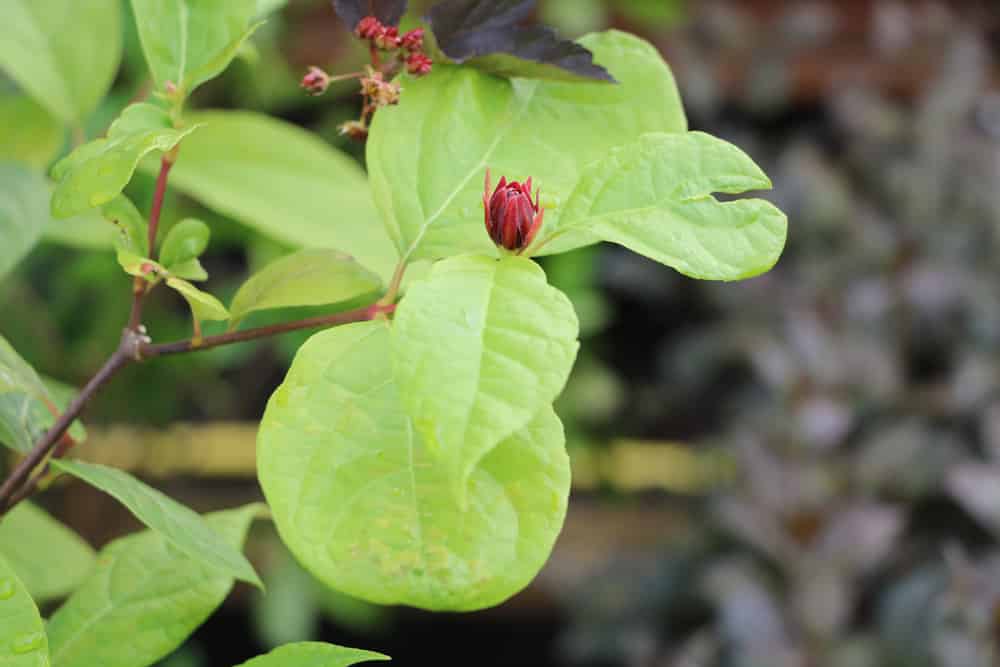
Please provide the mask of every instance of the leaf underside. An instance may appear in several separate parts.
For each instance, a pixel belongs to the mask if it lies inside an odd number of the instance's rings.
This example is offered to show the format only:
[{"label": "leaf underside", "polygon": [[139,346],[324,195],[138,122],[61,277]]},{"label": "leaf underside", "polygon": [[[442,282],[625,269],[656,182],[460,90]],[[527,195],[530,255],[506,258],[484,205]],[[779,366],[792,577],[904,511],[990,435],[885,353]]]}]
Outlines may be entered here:
[{"label": "leaf underside", "polygon": [[606,69],[594,63],[593,54],[585,47],[572,41],[559,39],[553,29],[543,26],[520,26],[534,9],[535,0],[447,0],[430,9],[427,19],[431,26],[438,49],[453,63],[465,63],[508,77],[593,80],[613,82],[614,78]]}]

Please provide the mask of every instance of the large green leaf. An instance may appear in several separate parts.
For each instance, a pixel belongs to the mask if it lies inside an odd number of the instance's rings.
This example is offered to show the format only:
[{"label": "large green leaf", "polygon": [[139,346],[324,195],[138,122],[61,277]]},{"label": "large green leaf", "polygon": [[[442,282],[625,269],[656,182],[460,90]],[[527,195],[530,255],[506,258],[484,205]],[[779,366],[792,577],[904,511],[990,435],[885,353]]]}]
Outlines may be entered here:
[{"label": "large green leaf", "polygon": [[[502,175],[519,181],[531,176],[541,188],[547,224],[558,222],[561,204],[567,199],[585,165],[604,157],[611,148],[634,141],[645,132],[682,132],[688,128],[672,74],[654,47],[634,36],[612,31],[588,36],[580,40],[620,83],[587,84],[498,78],[471,68],[437,65],[429,76],[406,82],[401,105],[380,110],[373,123],[367,153],[372,185],[384,221],[401,254],[416,258],[440,257],[469,252],[496,253],[483,228],[482,196],[485,171],[490,167],[496,180]],[[561,239],[566,249],[597,240],[582,232]]]},{"label": "large green leaf", "polygon": [[199,85],[221,73],[233,59],[243,43],[253,31],[250,23],[257,13],[257,0],[132,0],[132,6],[143,50],[158,89],[163,90],[168,81],[186,96]]},{"label": "large green leaf", "polygon": [[127,107],[109,129],[107,138],[93,141],[79,147],[53,167],[52,176],[58,183],[52,198],[51,209],[55,218],[65,218],[111,201],[122,192],[143,157],[153,152],[170,150],[198,126],[181,129],[174,128],[167,113],[150,103],[138,103]]},{"label": "large green leaf", "polygon": [[0,128],[15,128],[0,133],[0,160],[11,160],[24,162],[36,168],[45,169],[63,145],[65,130],[61,122],[31,98],[24,95],[8,95],[0,97]]},{"label": "large green leaf", "polygon": [[273,238],[309,248],[335,248],[345,251],[386,280],[391,276],[398,257],[378,220],[367,179],[362,169],[347,156],[335,150],[314,135],[286,122],[260,114],[241,112],[214,111],[192,114],[189,122],[206,123],[206,127],[185,141],[178,161],[171,174],[172,185],[190,194],[210,207],[258,229]]},{"label": "large green leaf", "polygon": [[403,404],[431,453],[441,459],[459,499],[464,497],[465,481],[484,454],[519,430],[558,396],[567,379],[577,352],[578,321],[566,295],[547,284],[543,270],[530,259],[511,256],[498,259],[469,254],[438,262],[425,280],[414,282],[396,312],[392,335],[395,377]]},{"label": "large green leaf", "polygon": [[11,566],[4,558],[0,556],[0,667],[48,667],[49,661],[48,644],[44,625],[35,603]]},{"label": "large green leaf", "polygon": [[712,193],[735,194],[772,187],[769,179],[745,153],[729,143],[700,132],[673,134],[660,133],[644,135],[638,142],[614,149],[607,158],[586,167],[558,222],[545,230],[552,239],[581,228],[670,266],[687,275],[701,279],[734,280],[756,275],[773,267],[785,245],[787,217],[771,203],[760,199],[745,199],[720,203]]},{"label": "large green leaf", "polygon": [[472,610],[498,604],[526,586],[546,561],[564,518],[571,477],[561,424],[550,407],[544,406],[531,423],[490,452],[469,478],[467,510],[456,504],[442,460],[431,455],[403,408],[392,374],[388,324],[368,321],[316,334],[301,348],[285,380],[269,401],[258,436],[258,474],[282,539],[305,567],[328,586],[353,596],[380,604],[403,604],[435,610]]},{"label": "large green leaf", "polygon": [[303,250],[278,259],[267,266],[243,284],[233,299],[230,310],[233,321],[237,321],[254,311],[286,307],[331,305],[374,293],[382,287],[379,277],[360,265],[351,257],[335,250],[319,248]]},{"label": "large green leaf", "polygon": [[0,246],[0,279],[9,272],[36,244],[49,221],[48,206],[48,197],[49,189],[44,176],[23,164],[10,162],[0,162]]},{"label": "large green leaf", "polygon": [[7,560],[34,599],[40,601],[63,597],[73,592],[90,573],[96,561],[93,549],[75,533],[43,510],[28,502],[22,502],[0,521],[0,555]]},{"label": "large green leaf", "polygon": [[87,115],[94,110],[109,88],[118,69],[122,48],[121,8],[119,0],[88,0],[84,2],[67,2],[63,0],[6,0],[3,4],[3,19],[0,23],[0,69],[5,70],[20,86],[53,114],[65,122],[80,125]]},{"label": "large green leaf", "polygon": [[[4,338],[0,335],[0,443],[23,453],[27,452],[54,422],[53,412],[64,408],[71,399],[71,394],[62,389],[55,393],[38,375],[34,370],[13,348]],[[79,441],[85,439],[86,433],[77,421],[70,429],[70,435]]]},{"label": "large green leaf", "polygon": [[[199,560],[179,553],[168,539],[156,532],[145,531],[118,540],[105,547],[99,555],[97,568],[89,578],[51,618],[48,627],[52,664],[56,667],[143,667],[152,664],[178,647],[225,599],[233,583],[232,578]],[[242,545],[250,523],[260,508],[257,504],[207,515],[204,522],[235,551]]]},{"label": "large green leaf", "polygon": [[299,642],[280,647],[267,654],[256,657],[240,665],[239,667],[349,667],[361,662],[391,660],[388,656],[370,651],[317,642]]},{"label": "large green leaf", "polygon": [[260,581],[253,568],[240,551],[209,526],[200,515],[121,470],[101,465],[72,460],[52,460],[53,466],[78,478],[112,496],[124,505],[143,523],[164,536],[176,549],[214,568],[228,577],[232,577],[260,586]]}]

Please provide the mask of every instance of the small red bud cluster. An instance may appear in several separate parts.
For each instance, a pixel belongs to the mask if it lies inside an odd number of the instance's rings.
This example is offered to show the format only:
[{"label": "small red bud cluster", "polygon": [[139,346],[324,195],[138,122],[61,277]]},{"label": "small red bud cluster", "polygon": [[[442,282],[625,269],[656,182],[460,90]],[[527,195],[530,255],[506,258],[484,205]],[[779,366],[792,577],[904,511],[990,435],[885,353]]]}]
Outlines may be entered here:
[{"label": "small red bud cluster", "polygon": [[418,28],[401,35],[396,27],[383,25],[375,16],[368,16],[361,19],[355,28],[354,33],[358,38],[369,41],[372,47],[381,51],[394,52],[401,63],[405,64],[407,71],[414,76],[423,76],[430,72],[433,62],[424,52],[424,29]]},{"label": "small red bud cluster", "polygon": [[[312,67],[302,80],[302,87],[315,96],[326,91],[331,82],[351,78],[359,78],[364,102],[361,119],[344,123],[339,128],[341,134],[360,140],[366,139],[371,116],[380,108],[398,104],[401,92],[401,86],[391,80],[393,74],[402,67],[410,74],[417,77],[424,76],[432,70],[433,62],[424,51],[425,29],[417,28],[400,35],[398,27],[385,25],[376,16],[366,16],[359,21],[353,31],[356,37],[368,42],[371,56],[371,65],[354,74],[332,77],[319,68]],[[395,55],[395,63],[382,64],[380,51]]]}]

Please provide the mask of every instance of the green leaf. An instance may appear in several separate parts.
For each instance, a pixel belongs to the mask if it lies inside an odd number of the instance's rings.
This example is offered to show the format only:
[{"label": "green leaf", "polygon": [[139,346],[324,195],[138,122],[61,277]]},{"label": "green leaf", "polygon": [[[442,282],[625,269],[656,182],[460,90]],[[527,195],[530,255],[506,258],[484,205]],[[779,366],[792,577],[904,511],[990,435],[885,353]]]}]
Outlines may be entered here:
[{"label": "green leaf", "polygon": [[376,292],[381,288],[382,284],[378,276],[367,270],[348,255],[329,249],[306,249],[281,258],[268,265],[245,283],[233,298],[230,310],[233,321],[237,322],[251,312],[269,309],[299,306],[317,306],[335,304]]},{"label": "green leaf", "polygon": [[455,257],[436,263],[427,279],[413,283],[396,311],[392,335],[395,376],[402,402],[431,453],[440,457],[460,501],[464,497],[465,481],[485,454],[522,428],[563,390],[577,352],[578,322],[570,301],[559,291],[547,284],[543,269],[527,258],[509,256],[499,260],[476,255]]},{"label": "green leaf", "polygon": [[615,149],[605,159],[588,166],[566,204],[559,222],[546,230],[547,235],[557,235],[581,228],[674,268],[686,275],[699,279],[736,280],[764,273],[774,265],[784,247],[787,229],[787,217],[771,203],[760,199],[744,199],[722,203],[713,198],[712,193],[735,194],[772,187],[769,179],[749,157],[734,145],[700,132],[678,134],[650,133],[635,143]]},{"label": "green leaf", "polygon": [[[179,554],[172,543],[160,533],[146,531],[114,541],[100,552],[97,568],[84,584],[51,618],[48,627],[53,667],[140,667],[153,664],[179,646],[222,603],[232,586],[233,579],[198,559]],[[242,545],[251,522],[260,509],[260,505],[249,505],[242,508],[214,513],[199,519],[231,549],[237,551]]]},{"label": "green leaf", "polygon": [[112,496],[124,505],[143,523],[161,534],[177,549],[225,574],[260,587],[260,580],[250,564],[241,553],[214,530],[195,512],[119,469],[79,461],[62,459],[50,462],[53,466],[78,478]]},{"label": "green leaf", "polygon": [[7,560],[33,598],[42,601],[63,597],[73,592],[86,578],[95,566],[96,560],[93,549],[74,532],[43,510],[28,502],[21,502],[0,523],[0,555]]},{"label": "green leaf", "polygon": [[50,219],[49,223],[43,231],[42,237],[44,241],[78,249],[105,251],[113,247],[120,234],[100,216],[95,208],[78,215],[64,220],[53,220],[48,210],[46,212]]},{"label": "green leaf", "polygon": [[123,247],[118,247],[116,251],[116,258],[118,263],[125,272],[130,275],[145,278],[150,282],[158,282],[162,276],[167,274],[165,268],[161,265],[147,257],[143,256]]},{"label": "green leaf", "polygon": [[207,224],[199,220],[189,218],[181,221],[171,228],[163,243],[160,255],[160,261],[169,271],[176,265],[180,265],[193,259],[197,259],[207,248],[211,233]]},{"label": "green leaf", "polygon": [[119,0],[89,0],[85,2],[66,2],[62,0],[5,0],[3,20],[0,24],[0,67],[26,91],[54,115],[66,123],[80,125],[107,92],[118,70],[122,49],[121,9]]},{"label": "green leaf", "polygon": [[49,663],[48,643],[44,625],[36,605],[8,562],[0,556],[0,667],[48,667]]},{"label": "green leaf", "polygon": [[10,159],[26,163],[36,168],[45,169],[63,145],[65,130],[63,124],[37,103],[29,97],[22,95],[7,95],[0,98],[0,127],[17,129],[0,133],[0,159]]},{"label": "green leaf", "polygon": [[[642,134],[655,131],[682,132],[688,128],[672,74],[654,47],[634,36],[612,31],[587,36],[580,41],[620,83],[616,85],[502,79],[468,67],[437,65],[429,76],[406,82],[402,103],[376,113],[367,148],[367,159],[374,195],[389,233],[401,254],[410,258],[436,258],[469,252],[497,254],[483,227],[482,199],[485,170],[490,167],[496,181],[501,176],[520,181],[530,176],[541,189],[546,225],[558,223],[561,205],[573,189],[584,166],[605,156],[611,148],[637,140]],[[562,251],[597,241],[583,231],[560,238]]]},{"label": "green leaf", "polygon": [[3,242],[0,246],[0,279],[25,257],[38,241],[45,226],[49,221],[47,198],[48,194],[48,186],[43,176],[22,164],[10,162],[0,162],[0,238]]},{"label": "green leaf", "polygon": [[[30,365],[0,335],[0,443],[25,454],[55,421],[52,411],[64,408],[70,399],[64,394],[53,396],[49,389]],[[84,439],[86,434],[78,422],[74,422],[69,433],[78,440]]]},{"label": "green leaf", "polygon": [[317,642],[301,642],[280,647],[265,655],[256,657],[240,665],[239,667],[349,667],[361,662],[391,660],[388,656],[370,651]]},{"label": "green leaf", "polygon": [[172,277],[167,279],[167,285],[181,294],[188,303],[194,318],[200,321],[204,320],[221,321],[227,320],[231,317],[224,305],[214,296],[196,288],[190,283],[181,279]]},{"label": "green leaf", "polygon": [[149,254],[148,223],[135,206],[123,193],[101,207],[101,212],[104,218],[116,226],[119,232],[116,241],[116,246],[143,257]]},{"label": "green leaf", "polygon": [[256,113],[214,111],[192,114],[187,120],[206,124],[205,128],[186,140],[179,159],[171,173],[171,185],[191,195],[210,207],[279,240],[308,248],[336,248],[345,251],[386,280],[392,275],[398,256],[380,224],[365,173],[352,159],[330,147],[314,135],[286,122]]},{"label": "green leaf", "polygon": [[182,97],[189,95],[197,86],[221,73],[233,59],[243,43],[257,27],[249,24],[257,13],[257,0],[131,0],[143,50],[158,89],[163,90],[168,81],[178,88]]},{"label": "green leaf", "polygon": [[444,464],[430,453],[404,411],[393,377],[388,324],[365,321],[313,335],[300,350],[283,384],[271,397],[258,434],[258,474],[281,537],[299,561],[322,582],[349,595],[380,604],[403,604],[434,610],[466,611],[498,604],[526,586],[546,561],[565,516],[570,476],[561,423],[549,406],[543,407],[532,422],[486,455],[469,480],[467,510],[456,505]]},{"label": "green leaf", "polygon": [[58,218],[64,218],[109,202],[122,192],[142,158],[151,153],[170,150],[198,127],[174,129],[166,112],[149,103],[139,103],[128,106],[111,126],[106,139],[98,139],[79,147],[53,167],[52,176],[58,182],[52,200],[52,214]]},{"label": "green leaf", "polygon": [[289,0],[258,0],[257,5],[257,16],[262,17],[272,13],[278,12],[284,8],[287,4]]},{"label": "green leaf", "polygon": [[204,281],[208,279],[208,274],[198,258],[192,258],[181,263],[173,265],[170,269],[170,272],[174,277],[192,281]]}]

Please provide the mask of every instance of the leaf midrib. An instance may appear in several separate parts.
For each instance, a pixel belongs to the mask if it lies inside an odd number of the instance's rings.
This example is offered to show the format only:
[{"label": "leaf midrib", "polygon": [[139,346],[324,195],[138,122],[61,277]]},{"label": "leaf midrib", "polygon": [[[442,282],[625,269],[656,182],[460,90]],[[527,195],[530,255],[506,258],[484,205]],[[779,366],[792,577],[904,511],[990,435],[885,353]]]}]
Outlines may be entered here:
[{"label": "leaf midrib", "polygon": [[[497,134],[493,142],[489,145],[478,163],[468,171],[466,175],[451,192],[437,210],[425,219],[417,235],[403,255],[401,261],[405,263],[409,260],[410,256],[418,247],[426,232],[443,214],[476,173],[481,169],[485,167],[502,140],[506,138],[517,122],[523,117],[534,98],[539,86],[539,82],[533,82],[529,93],[523,97],[523,102],[520,107],[511,117],[509,121]],[[519,97],[516,91],[511,87],[512,101],[517,101]],[[422,140],[420,150],[422,152]]]}]

